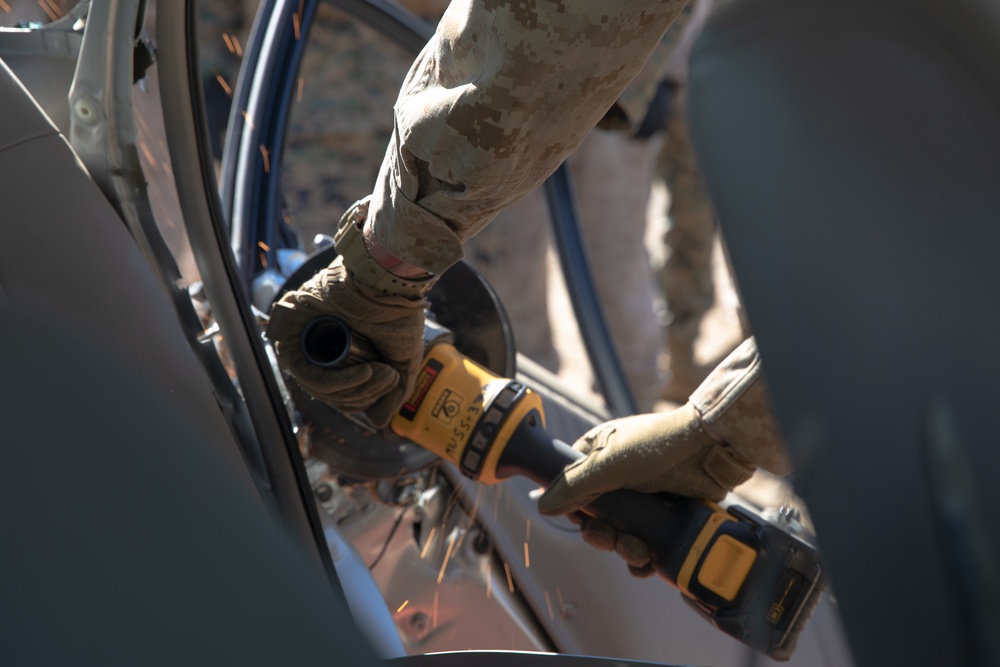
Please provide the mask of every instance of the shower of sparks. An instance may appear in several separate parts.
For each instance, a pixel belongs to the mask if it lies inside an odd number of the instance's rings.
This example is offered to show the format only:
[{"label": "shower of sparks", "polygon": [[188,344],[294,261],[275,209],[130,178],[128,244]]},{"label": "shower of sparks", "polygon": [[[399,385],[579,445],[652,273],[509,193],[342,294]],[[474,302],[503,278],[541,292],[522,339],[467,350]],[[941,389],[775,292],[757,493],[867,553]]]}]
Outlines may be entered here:
[{"label": "shower of sparks", "polygon": [[227,96],[232,96],[232,89],[221,74],[216,74],[216,78],[220,85],[223,89]]},{"label": "shower of sparks", "polygon": [[270,252],[270,247],[263,241],[258,241],[258,246],[266,252]]},{"label": "shower of sparks", "polygon": [[486,587],[486,595],[487,601],[491,599],[492,572],[492,561],[488,561],[487,564]]},{"label": "shower of sparks", "polygon": [[263,157],[264,167],[264,172],[269,173],[270,169],[269,156],[269,152],[266,147],[262,143],[259,147],[261,153]]},{"label": "shower of sparks", "polygon": [[554,620],[553,608],[551,602],[549,592],[546,590],[544,593],[548,614],[550,620]]},{"label": "shower of sparks", "polygon": [[251,130],[256,129],[248,114],[246,110],[241,112],[241,113],[244,120],[251,129]]},{"label": "shower of sparks", "polygon": [[439,591],[436,590],[434,594],[432,610],[432,628],[436,628],[438,624],[438,618],[439,596]]},{"label": "shower of sparks", "polygon": [[420,555],[420,559],[424,559],[428,551],[434,537],[436,531],[436,527],[432,527]]},{"label": "shower of sparks", "polygon": [[449,541],[449,545],[447,551],[437,578],[437,584],[441,584],[449,561],[452,554],[457,536],[457,534],[453,533]]},{"label": "shower of sparks", "polygon": [[49,16],[50,20],[54,21],[58,18],[58,14],[52,10],[52,8],[43,0],[38,0],[37,4],[42,8],[45,13]]},{"label": "shower of sparks", "polygon": [[397,613],[401,612],[409,603],[409,601],[407,598],[397,610]]},{"label": "shower of sparks", "polygon": [[222,33],[222,37],[226,44],[227,48],[229,52],[235,54],[236,50],[231,38],[230,35],[224,32]]},{"label": "shower of sparks", "polygon": [[299,76],[297,83],[297,90],[296,101],[301,102],[303,97],[304,83],[304,78]]},{"label": "shower of sparks", "polygon": [[525,563],[526,569],[530,569],[530,562],[529,549],[528,542],[524,542],[524,549]]},{"label": "shower of sparks", "polygon": [[504,568],[506,575],[508,585],[509,589],[512,594],[514,593],[514,586],[510,570],[508,563],[504,562]]}]

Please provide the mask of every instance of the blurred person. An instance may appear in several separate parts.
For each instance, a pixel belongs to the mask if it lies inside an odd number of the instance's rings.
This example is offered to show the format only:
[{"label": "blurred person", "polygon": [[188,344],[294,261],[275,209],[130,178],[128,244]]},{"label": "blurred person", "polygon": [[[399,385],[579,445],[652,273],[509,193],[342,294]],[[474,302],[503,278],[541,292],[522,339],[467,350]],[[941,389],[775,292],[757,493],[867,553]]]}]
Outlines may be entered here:
[{"label": "blurred person", "polygon": [[[413,57],[375,30],[324,2],[319,4],[311,24],[299,70],[281,166],[281,186],[288,223],[306,249],[317,234],[332,235],[340,214],[369,191],[381,164],[381,156],[392,132],[392,104]],[[200,44],[205,45],[202,56],[207,105],[217,157],[220,153],[242,51],[259,0],[199,0]],[[447,0],[403,0],[402,5],[430,23],[436,23],[447,6]]]},{"label": "blurred person", "polygon": [[664,238],[665,256],[657,271],[666,309],[666,342],[668,378],[659,395],[670,402],[683,402],[707,376],[712,367],[736,347],[745,336],[747,327],[741,323],[743,329],[714,336],[712,353],[710,359],[700,359],[696,352],[696,344],[708,334],[702,326],[705,316],[716,302],[716,288],[713,270],[713,252],[719,240],[713,207],[702,183],[688,134],[686,103],[686,87],[690,49],[715,4],[715,0],[692,0],[690,18],[679,31],[657,92],[655,104],[661,106],[666,135],[657,164],[657,177],[664,184],[669,200]]},{"label": "blurred person", "polygon": [[[392,106],[413,56],[371,27],[321,2],[314,17],[300,69],[295,101],[292,106],[281,176],[282,191],[289,214],[288,221],[307,247],[317,234],[332,235],[340,215],[354,202],[368,194],[378,173],[382,155],[393,130]],[[447,6],[447,0],[402,0],[402,5],[430,23],[435,23]]]}]

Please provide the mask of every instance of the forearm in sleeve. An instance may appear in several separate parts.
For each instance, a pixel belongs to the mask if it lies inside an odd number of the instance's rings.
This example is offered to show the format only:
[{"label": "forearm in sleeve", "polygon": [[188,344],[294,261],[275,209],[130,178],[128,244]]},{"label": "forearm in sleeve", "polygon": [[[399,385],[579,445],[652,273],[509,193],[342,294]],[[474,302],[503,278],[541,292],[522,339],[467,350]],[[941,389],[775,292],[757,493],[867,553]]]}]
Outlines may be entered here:
[{"label": "forearm in sleeve", "polygon": [[639,70],[687,0],[453,0],[433,37],[412,66],[395,105],[395,129],[375,187],[369,211],[370,223],[383,246],[399,259],[438,274],[462,257],[462,243],[491,221],[497,212],[537,187],[588,134]]},{"label": "forearm in sleeve", "polygon": [[780,429],[774,416],[759,354],[755,340],[751,337],[734,350],[706,379],[689,399],[699,414],[704,428],[714,437],[726,442],[755,463],[775,474],[786,474],[791,470]]}]

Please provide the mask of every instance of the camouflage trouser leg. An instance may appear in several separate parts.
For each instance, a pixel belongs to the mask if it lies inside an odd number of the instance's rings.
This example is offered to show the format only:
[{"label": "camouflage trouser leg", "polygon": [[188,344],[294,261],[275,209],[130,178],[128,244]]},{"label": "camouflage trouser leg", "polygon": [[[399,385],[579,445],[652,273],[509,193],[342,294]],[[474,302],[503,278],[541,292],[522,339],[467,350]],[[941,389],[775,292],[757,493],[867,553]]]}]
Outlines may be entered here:
[{"label": "camouflage trouser leg", "polygon": [[654,307],[655,280],[645,244],[649,198],[657,159],[663,139],[660,134],[648,139],[630,139],[624,133],[594,130],[569,159],[576,199],[584,240],[597,288],[619,359],[641,411],[650,411],[663,385],[657,361],[661,345],[661,333]]},{"label": "camouflage trouser leg", "polygon": [[548,310],[548,288],[546,257],[549,246],[549,221],[546,201],[542,190],[538,189],[501,212],[491,224],[465,244],[466,257],[486,278],[496,291],[510,320],[518,351],[555,373],[559,367],[559,357],[554,345]]},{"label": "camouflage trouser leg", "polygon": [[709,199],[703,188],[689,140],[684,110],[684,90],[682,86],[678,91],[667,127],[667,139],[660,157],[660,171],[670,195],[668,229],[665,235],[666,258],[660,277],[669,317],[667,329],[671,379],[664,398],[683,402],[705,377],[707,370],[699,367],[695,360],[694,347],[702,317],[713,306],[714,296],[712,269],[712,253],[716,230],[714,215]]}]

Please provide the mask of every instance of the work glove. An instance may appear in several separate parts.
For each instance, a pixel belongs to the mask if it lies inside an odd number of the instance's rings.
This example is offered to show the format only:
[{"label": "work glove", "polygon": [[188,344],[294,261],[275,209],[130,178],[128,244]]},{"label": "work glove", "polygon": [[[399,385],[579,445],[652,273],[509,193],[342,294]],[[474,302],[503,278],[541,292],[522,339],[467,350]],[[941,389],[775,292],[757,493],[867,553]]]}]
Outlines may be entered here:
[{"label": "work glove", "polygon": [[611,421],[594,428],[578,440],[573,447],[587,456],[567,466],[539,499],[538,510],[545,515],[570,514],[570,518],[581,524],[583,539],[598,549],[617,552],[627,563],[633,575],[643,577],[653,574],[650,550],[646,544],[634,536],[618,532],[609,525],[578,512],[603,494],[620,489],[628,489],[649,493],[665,492],[708,500],[719,501],[736,486],[748,480],[756,469],[754,463],[728,445],[713,439],[704,431],[694,407],[689,403],[671,412],[632,416]]},{"label": "work glove", "polygon": [[[272,309],[266,335],[273,343],[283,366],[304,389],[316,398],[345,413],[363,412],[374,426],[381,428],[389,423],[410,391],[422,357],[425,299],[389,293],[358,282],[344,265],[342,255],[297,290],[286,293]],[[302,332],[309,322],[319,316],[331,316],[341,319],[354,334],[367,340],[378,354],[378,359],[351,359],[338,368],[326,368],[310,363],[301,350]]]}]

